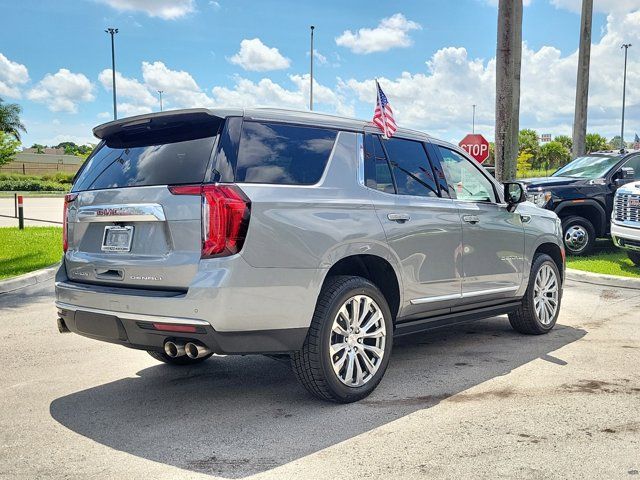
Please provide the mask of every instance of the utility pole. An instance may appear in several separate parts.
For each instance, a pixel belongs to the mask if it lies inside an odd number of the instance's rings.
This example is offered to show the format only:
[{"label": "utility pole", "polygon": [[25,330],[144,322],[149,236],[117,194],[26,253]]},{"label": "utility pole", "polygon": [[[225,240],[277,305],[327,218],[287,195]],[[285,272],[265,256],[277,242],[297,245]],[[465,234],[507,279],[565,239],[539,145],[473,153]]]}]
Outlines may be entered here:
[{"label": "utility pole", "polygon": [[110,27],[105,30],[105,32],[110,34],[111,38],[111,45],[112,67],[112,82],[113,98],[113,102],[114,120],[118,119],[117,118],[116,89],[116,81],[115,58],[115,54],[114,35],[118,33],[118,29]]},{"label": "utility pole", "polygon": [[162,97],[163,92],[162,90],[158,90],[159,98],[160,112],[164,111],[163,110]]},{"label": "utility pole", "polygon": [[496,178],[501,182],[515,178],[516,170],[516,160],[518,152],[519,104],[522,25],[522,0],[499,0],[496,61],[496,101],[495,128],[496,140],[495,144]]},{"label": "utility pole", "polygon": [[572,159],[585,155],[586,150],[586,139],[589,83],[590,55],[591,46],[592,28],[593,0],[582,0],[582,6],[578,63],[574,120],[572,140]]},{"label": "utility pole", "polygon": [[626,87],[627,65],[627,60],[628,48],[632,46],[631,44],[624,44],[620,47],[625,49],[624,56],[624,64],[623,87],[622,110],[621,135],[621,153],[625,151],[626,145],[624,139],[624,130],[625,114],[626,92]]},{"label": "utility pole", "polygon": [[311,45],[310,58],[310,92],[309,107],[312,112],[313,110],[313,76],[314,54],[314,30],[315,28],[312,24],[310,27],[310,41]]},{"label": "utility pole", "polygon": [[476,108],[476,104],[473,104],[472,107],[473,107],[472,122],[472,134],[475,134],[475,118]]}]

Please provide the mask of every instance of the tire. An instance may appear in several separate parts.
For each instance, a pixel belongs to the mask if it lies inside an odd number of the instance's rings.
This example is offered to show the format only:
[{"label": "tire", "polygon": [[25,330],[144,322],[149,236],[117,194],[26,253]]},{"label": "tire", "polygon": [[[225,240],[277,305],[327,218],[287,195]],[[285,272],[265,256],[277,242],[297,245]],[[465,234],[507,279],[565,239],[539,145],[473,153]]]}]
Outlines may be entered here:
[{"label": "tire", "polygon": [[595,228],[591,222],[584,217],[576,216],[571,216],[562,220],[563,238],[567,253],[578,256],[590,254],[595,244],[596,236]]},{"label": "tire", "polygon": [[631,251],[627,251],[628,258],[633,262],[635,266],[640,267],[640,252]]},{"label": "tire", "polygon": [[147,351],[148,354],[153,358],[161,362],[172,365],[176,365],[181,366],[198,364],[203,362],[210,358],[213,354],[213,353],[194,359],[192,359],[185,355],[173,358],[174,357],[170,357],[163,352],[153,351]]},{"label": "tire", "polygon": [[[392,352],[393,329],[392,316],[385,297],[375,285],[362,277],[350,276],[336,276],[328,278],[320,293],[310,327],[302,349],[291,356],[292,367],[299,381],[311,394],[320,399],[342,403],[351,403],[367,397],[378,385],[385,373]],[[357,315],[361,320],[350,324],[346,321],[356,309],[359,314],[366,310],[365,316]],[[331,355],[332,344],[335,351]],[[353,327],[349,334],[349,325]]]},{"label": "tire", "polygon": [[[512,327],[517,331],[524,334],[537,335],[548,333],[555,326],[560,310],[562,295],[562,285],[561,276],[557,266],[553,259],[549,256],[545,254],[537,254],[534,258],[530,274],[529,283],[521,304],[517,310],[509,314],[509,320]],[[539,273],[544,270],[545,273],[539,275],[542,277],[548,272],[552,273],[555,279],[556,292],[555,301],[556,306],[553,314],[549,314],[548,310],[544,313],[536,309],[536,285]],[[538,295],[538,298],[545,297],[551,302],[551,293],[544,295]]]}]

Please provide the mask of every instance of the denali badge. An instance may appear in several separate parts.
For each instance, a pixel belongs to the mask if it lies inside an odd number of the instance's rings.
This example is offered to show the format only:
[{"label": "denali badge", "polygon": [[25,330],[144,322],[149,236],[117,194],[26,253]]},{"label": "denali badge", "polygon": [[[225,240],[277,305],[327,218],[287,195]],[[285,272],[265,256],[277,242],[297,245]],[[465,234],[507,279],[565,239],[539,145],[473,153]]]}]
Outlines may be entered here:
[{"label": "denali badge", "polygon": [[131,280],[150,281],[162,281],[164,277],[158,276],[151,276],[135,275],[131,275],[130,278]]}]

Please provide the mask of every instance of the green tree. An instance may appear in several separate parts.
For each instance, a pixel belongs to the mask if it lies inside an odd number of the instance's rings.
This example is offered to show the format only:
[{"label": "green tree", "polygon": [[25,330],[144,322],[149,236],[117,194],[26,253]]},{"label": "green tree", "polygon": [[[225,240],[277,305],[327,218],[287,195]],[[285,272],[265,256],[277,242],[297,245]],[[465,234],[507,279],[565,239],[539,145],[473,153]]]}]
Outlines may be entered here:
[{"label": "green tree", "polygon": [[16,139],[11,134],[1,131],[0,132],[0,166],[1,166],[12,161],[20,146],[20,142]]},{"label": "green tree", "polygon": [[588,133],[586,136],[586,152],[589,153],[609,149],[609,143],[606,138],[599,134],[595,133]]},{"label": "green tree", "polygon": [[554,138],[554,141],[561,143],[566,148],[570,151],[572,150],[572,138],[566,135],[559,135]]},{"label": "green tree", "polygon": [[615,149],[617,150],[621,148],[621,139],[620,135],[616,135],[609,141],[609,145],[611,149]]},{"label": "green tree", "polygon": [[531,169],[532,164],[530,160],[534,157],[530,152],[526,151],[521,151],[518,156],[517,161],[517,174],[518,178],[524,178]]},{"label": "green tree", "polygon": [[539,159],[542,167],[548,170],[552,169],[554,170],[566,164],[570,159],[570,151],[561,143],[557,141],[553,141],[545,144],[540,148],[540,155]]},{"label": "green tree", "polygon": [[12,136],[17,140],[20,141],[20,132],[26,132],[26,128],[20,119],[20,114],[22,113],[22,109],[18,104],[6,103],[0,97],[0,131],[7,133]]},{"label": "green tree", "polygon": [[43,154],[46,147],[45,145],[39,144],[34,144],[30,147],[33,149],[35,149],[37,154]]},{"label": "green tree", "polygon": [[526,151],[535,157],[539,154],[540,146],[539,139],[538,135],[536,131],[531,129],[524,129],[519,131],[519,152]]}]

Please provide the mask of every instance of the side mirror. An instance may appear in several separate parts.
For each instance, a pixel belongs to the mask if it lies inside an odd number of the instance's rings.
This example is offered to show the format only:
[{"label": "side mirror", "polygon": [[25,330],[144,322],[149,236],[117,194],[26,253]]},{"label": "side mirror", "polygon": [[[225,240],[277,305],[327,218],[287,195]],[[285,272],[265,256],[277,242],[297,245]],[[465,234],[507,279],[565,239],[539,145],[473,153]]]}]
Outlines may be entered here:
[{"label": "side mirror", "polygon": [[525,201],[526,197],[525,193],[525,189],[521,183],[513,182],[504,183],[504,198],[507,204],[508,211],[513,211],[516,205]]},{"label": "side mirror", "polygon": [[634,179],[635,175],[635,170],[631,167],[622,167],[616,174],[615,178],[615,182],[616,186],[620,186],[630,182]]}]

